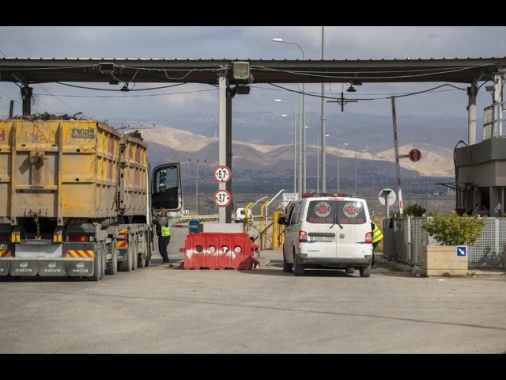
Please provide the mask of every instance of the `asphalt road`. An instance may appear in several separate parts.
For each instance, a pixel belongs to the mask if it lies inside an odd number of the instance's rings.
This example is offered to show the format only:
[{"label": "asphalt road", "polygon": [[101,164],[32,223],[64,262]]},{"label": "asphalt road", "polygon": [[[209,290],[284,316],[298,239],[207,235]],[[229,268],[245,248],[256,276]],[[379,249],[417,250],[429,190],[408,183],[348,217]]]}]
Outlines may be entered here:
[{"label": "asphalt road", "polygon": [[[237,353],[241,354],[322,353],[351,354],[506,353],[506,276],[478,276],[466,278],[422,278],[380,261],[370,278],[361,278],[357,271],[353,276],[340,271],[307,271],[302,278],[283,272],[281,250],[262,250],[259,255],[260,266],[250,270],[192,270],[162,266],[160,257],[153,258],[150,267],[109,275],[99,282],[32,278],[0,283],[0,353],[5,354],[74,354],[139,353],[150,354],[171,353],[186,354]],[[169,250],[171,261],[184,258],[178,248],[183,247],[187,230],[174,228]]]}]

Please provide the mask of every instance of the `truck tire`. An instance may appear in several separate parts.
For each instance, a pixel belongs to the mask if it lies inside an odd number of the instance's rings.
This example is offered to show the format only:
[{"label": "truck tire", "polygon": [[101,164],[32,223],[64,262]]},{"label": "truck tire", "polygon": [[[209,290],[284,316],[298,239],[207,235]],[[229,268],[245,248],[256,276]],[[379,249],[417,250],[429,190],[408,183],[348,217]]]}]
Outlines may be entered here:
[{"label": "truck tire", "polygon": [[143,247],[139,246],[138,255],[138,265],[136,265],[140,268],[142,268],[146,267],[146,247]]},{"label": "truck tire", "polygon": [[102,277],[101,278],[102,266],[102,256],[103,256],[101,251],[100,244],[96,243],[96,248],[93,266],[94,266],[94,272],[92,276],[86,278],[92,281],[99,281]]},{"label": "truck tire", "polygon": [[119,263],[118,270],[124,272],[130,272],[132,269],[132,263],[131,265],[132,257],[131,251],[132,250],[128,249],[125,259]]},{"label": "truck tire", "polygon": [[105,278],[106,264],[106,250],[107,248],[106,243],[107,242],[103,241],[101,243],[101,264],[100,279],[104,279]]},{"label": "truck tire", "polygon": [[111,252],[111,259],[106,262],[106,272],[104,272],[108,275],[113,275],[117,274],[118,266],[118,252],[116,248],[116,240],[114,240],[109,247],[109,248]]},{"label": "truck tire", "polygon": [[143,269],[146,265],[146,249],[147,251],[145,232],[141,240],[139,240],[137,245],[138,259],[138,267]]},{"label": "truck tire", "polygon": [[146,267],[149,267],[151,262],[152,254],[155,251],[154,246],[153,236],[150,234],[148,234],[149,238],[149,239],[146,244],[147,246]]},{"label": "truck tire", "polygon": [[136,234],[132,236],[133,245],[131,250],[128,250],[131,252],[132,258],[131,263],[132,261],[132,270],[136,270],[138,267],[139,256],[138,245],[138,235]]},{"label": "truck tire", "polygon": [[135,233],[130,233],[128,239],[128,250],[126,256],[124,260],[120,262],[118,270],[124,272],[128,272],[137,269],[140,258],[139,255],[139,246],[138,248],[139,242],[138,235]]}]

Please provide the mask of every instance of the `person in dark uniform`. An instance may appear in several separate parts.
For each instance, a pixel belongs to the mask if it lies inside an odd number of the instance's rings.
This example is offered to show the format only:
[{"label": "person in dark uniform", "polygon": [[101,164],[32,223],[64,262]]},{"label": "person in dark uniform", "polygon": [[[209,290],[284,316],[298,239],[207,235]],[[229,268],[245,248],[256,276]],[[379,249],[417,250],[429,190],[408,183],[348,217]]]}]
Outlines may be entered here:
[{"label": "person in dark uniform", "polygon": [[170,233],[169,220],[166,208],[161,208],[160,212],[154,217],[153,222],[156,226],[156,231],[158,238],[158,245],[160,254],[163,260],[162,264],[169,264],[168,250],[167,249],[170,242],[171,232]]}]

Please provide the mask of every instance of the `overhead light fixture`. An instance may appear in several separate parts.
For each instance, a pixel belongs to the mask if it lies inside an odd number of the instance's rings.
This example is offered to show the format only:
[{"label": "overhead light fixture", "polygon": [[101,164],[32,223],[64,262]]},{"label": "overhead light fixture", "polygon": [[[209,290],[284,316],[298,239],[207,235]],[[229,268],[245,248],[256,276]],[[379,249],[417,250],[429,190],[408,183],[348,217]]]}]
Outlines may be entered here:
[{"label": "overhead light fixture", "polygon": [[250,77],[250,69],[249,62],[234,62],[233,65],[233,75],[234,79],[244,80],[248,80]]},{"label": "overhead light fixture", "polygon": [[350,86],[347,90],[347,92],[356,92],[356,89],[352,86],[354,85],[350,85]]},{"label": "overhead light fixture", "polygon": [[494,92],[495,90],[495,86],[493,85],[489,85],[485,86],[486,91],[489,92]]},{"label": "overhead light fixture", "polygon": [[123,87],[122,87],[120,91],[122,92],[126,92],[130,91],[128,87],[128,83],[125,83]]}]

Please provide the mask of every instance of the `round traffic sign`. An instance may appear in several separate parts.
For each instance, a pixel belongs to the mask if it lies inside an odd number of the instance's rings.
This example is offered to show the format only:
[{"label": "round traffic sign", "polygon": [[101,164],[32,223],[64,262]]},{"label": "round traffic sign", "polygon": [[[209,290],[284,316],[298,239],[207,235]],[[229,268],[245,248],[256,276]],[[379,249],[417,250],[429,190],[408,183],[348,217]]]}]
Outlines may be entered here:
[{"label": "round traffic sign", "polygon": [[421,150],[416,149],[412,149],[409,153],[409,157],[411,161],[416,162],[420,160],[422,155],[420,151]]},{"label": "round traffic sign", "polygon": [[217,166],[214,170],[214,178],[216,182],[227,182],[231,179],[232,175],[232,174],[231,170],[226,166],[222,165],[221,166]]},{"label": "round traffic sign", "polygon": [[219,206],[220,207],[224,207],[228,206],[231,202],[232,197],[230,193],[226,190],[219,190],[215,192],[213,197],[215,205]]},{"label": "round traffic sign", "polygon": [[396,193],[392,189],[386,188],[382,190],[381,190],[379,194],[379,199],[380,203],[384,206],[388,203],[389,207],[395,203],[396,197]]}]

